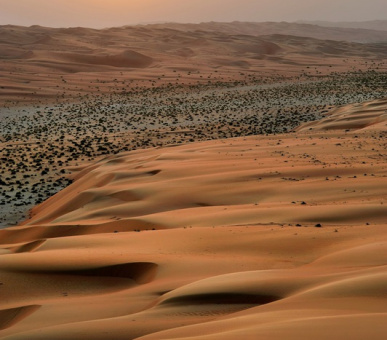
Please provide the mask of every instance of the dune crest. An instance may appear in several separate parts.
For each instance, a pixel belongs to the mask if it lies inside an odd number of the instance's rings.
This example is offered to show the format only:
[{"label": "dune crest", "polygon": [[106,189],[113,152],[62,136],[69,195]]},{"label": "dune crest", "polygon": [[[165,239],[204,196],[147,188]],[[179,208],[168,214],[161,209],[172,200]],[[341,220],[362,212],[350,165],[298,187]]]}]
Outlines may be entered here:
[{"label": "dune crest", "polygon": [[361,130],[375,130],[386,131],[387,123],[387,99],[382,99],[374,101],[358,104],[348,105],[341,107],[339,107],[327,114],[327,117],[319,121],[311,122],[303,125],[296,129],[295,130],[299,132],[333,130],[352,130],[356,131]]},{"label": "dune crest", "polygon": [[[133,339],[232,339],[236,337],[277,339],[307,337],[325,340],[328,336],[361,339],[367,334],[381,340],[385,329],[386,264],[385,221],[385,160],[382,155],[384,132],[377,129],[357,130],[356,138],[342,130],[235,138],[121,153],[80,168],[74,183],[34,209],[31,218],[20,226],[0,231],[2,288],[8,297],[3,312],[4,328],[0,334],[5,339],[56,339],[77,339],[81,336],[96,339],[126,339],[129,333]],[[373,119],[383,114],[384,100],[335,109],[332,115],[342,118],[368,110]],[[15,323],[22,300],[32,306],[44,306]],[[30,283],[28,297],[24,292],[24,284],[15,289],[22,278]],[[361,326],[362,331],[353,331],[353,322]]]},{"label": "dune crest", "polygon": [[21,321],[25,318],[26,318],[40,308],[42,306],[24,306],[22,307],[15,308],[4,310],[0,310],[0,331],[7,328],[11,327],[15,324]]},{"label": "dune crest", "polygon": [[117,67],[143,68],[151,65],[153,61],[152,58],[146,56],[140,53],[131,50],[127,50],[119,54],[113,55],[100,56],[96,55],[76,54],[59,54],[57,59],[77,63],[96,65],[103,65]]},{"label": "dune crest", "polygon": [[9,26],[0,27],[1,70],[0,159],[4,169],[0,175],[0,246],[0,339],[12,340],[201,339],[205,340],[264,339],[327,339],[384,340],[387,329],[386,154],[386,31],[324,27],[308,24],[238,23],[168,24],[110,28],[99,30],[77,27],[65,29]]}]

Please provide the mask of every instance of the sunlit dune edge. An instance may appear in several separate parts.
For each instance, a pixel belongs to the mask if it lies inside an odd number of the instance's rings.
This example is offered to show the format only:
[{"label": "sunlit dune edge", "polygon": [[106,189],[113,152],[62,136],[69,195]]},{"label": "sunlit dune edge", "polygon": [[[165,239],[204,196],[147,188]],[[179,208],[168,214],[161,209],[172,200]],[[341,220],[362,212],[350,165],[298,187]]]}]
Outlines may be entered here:
[{"label": "sunlit dune edge", "polygon": [[31,211],[31,218],[19,226],[0,231],[0,288],[3,296],[0,314],[0,336],[5,339],[231,339],[294,339],[298,338],[383,339],[386,331],[386,220],[385,99],[337,108],[321,121],[303,126],[294,133],[226,139],[121,153],[81,167],[74,174],[74,183]]},{"label": "sunlit dune edge", "polygon": [[339,130],[375,130],[386,131],[387,121],[387,100],[385,99],[375,101],[362,103],[337,108],[329,113],[326,118],[319,121],[316,121],[304,124],[295,130],[299,132],[314,131]]}]

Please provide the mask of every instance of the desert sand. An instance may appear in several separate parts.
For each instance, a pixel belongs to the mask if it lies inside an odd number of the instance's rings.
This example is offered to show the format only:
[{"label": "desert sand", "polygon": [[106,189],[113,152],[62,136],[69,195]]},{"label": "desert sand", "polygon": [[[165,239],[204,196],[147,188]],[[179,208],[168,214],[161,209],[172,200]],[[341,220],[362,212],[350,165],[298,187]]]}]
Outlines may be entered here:
[{"label": "desert sand", "polygon": [[[240,64],[240,43],[250,47],[253,35],[234,35],[229,32],[197,31],[157,26],[95,30],[84,29],[54,30],[23,60],[14,57],[2,60],[5,82],[2,91],[1,179],[3,224],[13,226],[0,230],[0,338],[5,339],[249,339],[384,339],[387,331],[387,283],[386,200],[387,174],[386,153],[387,95],[385,85],[385,51],[381,44],[345,42],[344,52],[317,52],[316,47],[333,46],[338,42],[308,38],[275,36],[275,42],[259,38],[259,48],[266,47],[260,59],[249,50]],[[165,52],[155,55],[156,45],[146,46],[141,39],[156,42],[166,35],[178,46],[189,33],[194,58],[188,50],[168,64]],[[8,34],[27,39],[15,49],[22,54],[34,35],[44,35],[48,28],[2,27]],[[133,29],[131,46],[122,50],[122,35]],[[225,49],[216,57],[203,47],[215,43]],[[224,64],[214,73],[221,54],[237,64]],[[175,68],[177,63],[194,65],[194,72]],[[68,38],[67,52],[53,41]],[[107,47],[101,36],[107,35],[114,46]],[[46,43],[64,50],[47,51]],[[91,42],[86,52],[85,37]],[[299,49],[302,39],[307,47]],[[7,74],[13,67],[17,74]]]},{"label": "desert sand", "polygon": [[65,98],[77,99],[82,95],[108,93],[113,90],[121,92],[137,86],[152,87],[161,84],[192,84],[213,82],[231,82],[273,76],[313,77],[349,71],[370,70],[386,71],[386,55],[387,31],[319,27],[315,25],[276,23],[204,23],[199,25],[173,24],[122,27],[99,30],[79,27],[75,28],[57,29],[38,26],[26,27],[8,25],[0,27],[0,46],[1,50],[0,69],[1,84],[0,89],[0,102],[12,106],[22,102],[34,103],[61,101]]},{"label": "desert sand", "polygon": [[[73,184],[32,210],[32,218],[20,226],[1,231],[2,337],[6,339],[107,339],[180,339],[184,338],[207,339],[263,338],[270,339],[309,337],[318,338],[383,339],[385,334],[386,302],[386,196],[385,133],[369,126],[360,130],[286,134],[262,137],[256,136],[198,143],[173,147],[134,151],[109,157],[78,171]],[[347,118],[353,115],[352,107]]]}]

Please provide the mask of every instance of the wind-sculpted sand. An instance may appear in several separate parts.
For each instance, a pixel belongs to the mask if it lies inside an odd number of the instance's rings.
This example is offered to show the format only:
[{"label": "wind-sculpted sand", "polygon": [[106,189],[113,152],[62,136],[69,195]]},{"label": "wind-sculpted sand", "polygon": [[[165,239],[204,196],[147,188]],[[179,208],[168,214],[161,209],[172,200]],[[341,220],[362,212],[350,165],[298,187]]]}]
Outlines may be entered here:
[{"label": "wind-sculpted sand", "polygon": [[279,339],[385,339],[387,327],[386,156],[386,31],[328,28],[299,24],[210,23],[198,25],[167,24],[94,30],[81,28],[59,29],[7,26],[0,27],[1,68],[0,107],[0,229],[0,260],[0,338],[9,340],[150,339]]},{"label": "wind-sculpted sand", "polygon": [[361,129],[387,131],[387,99],[381,99],[381,100],[357,104],[351,106],[339,107],[327,114],[327,117],[319,121],[316,121],[305,124],[295,130],[298,131],[311,131],[351,129]]},{"label": "wind-sculpted sand", "polygon": [[[368,101],[365,106],[373,107],[379,105],[378,109],[365,118],[366,124],[373,117],[383,120],[383,115],[378,116],[383,107],[383,100],[380,105],[372,99],[383,98],[387,95],[385,84],[385,73],[369,72],[352,72],[312,79],[289,79],[273,75],[252,81],[235,81],[231,83],[208,82],[208,84],[159,86],[154,88],[143,87],[130,89],[124,92],[85,96],[74,102],[67,100],[63,103],[30,105],[0,108],[0,158],[2,165],[0,176],[0,227],[13,226],[28,215],[28,210],[67,186],[70,182],[68,174],[72,167],[124,151],[171,145],[181,145],[190,142],[245,136],[282,133],[296,128],[303,122],[311,122],[321,119],[335,110],[353,110],[352,103]],[[343,124],[349,124],[345,118]],[[365,84],[359,88],[359,83]]]},{"label": "wind-sculpted sand", "polygon": [[[2,332],[0,337],[7,339],[233,339],[240,337],[248,339],[292,339],[301,338],[384,339],[387,290],[386,195],[385,130],[354,129],[349,120],[348,131],[340,130],[235,138],[129,152],[107,157],[76,172],[73,184],[32,210],[32,217],[20,226],[0,231],[1,253]],[[354,111],[347,106],[348,118]],[[342,108],[341,117],[347,115]]]}]

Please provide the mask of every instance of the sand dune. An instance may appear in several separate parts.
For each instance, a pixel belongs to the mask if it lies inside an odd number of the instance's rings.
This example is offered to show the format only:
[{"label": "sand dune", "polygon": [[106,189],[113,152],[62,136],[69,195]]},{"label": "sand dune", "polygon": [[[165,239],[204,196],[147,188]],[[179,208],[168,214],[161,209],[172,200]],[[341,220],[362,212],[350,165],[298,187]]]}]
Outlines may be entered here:
[{"label": "sand dune", "polygon": [[116,67],[123,67],[138,68],[150,66],[152,63],[152,59],[146,56],[131,50],[127,50],[119,54],[113,55],[95,55],[73,54],[69,53],[55,54],[53,58],[59,62],[62,60],[76,63],[96,65],[104,65]]},{"label": "sand dune", "polygon": [[[8,103],[13,100],[29,101],[38,95],[41,100],[47,98],[58,100],[90,93],[106,93],[113,87],[129,78],[150,86],[157,84],[168,84],[174,82],[203,82],[208,79],[213,79],[216,71],[218,81],[241,79],[248,79],[244,71],[248,70],[255,75],[259,69],[265,68],[265,75],[274,73],[284,76],[299,76],[300,70],[313,67],[315,74],[323,75],[357,69],[366,70],[372,69],[385,70],[387,32],[364,30],[363,34],[356,30],[324,28],[310,25],[265,23],[259,24],[234,22],[229,24],[215,23],[205,23],[198,25],[171,24],[123,27],[99,30],[82,28],[55,29],[37,26],[23,27],[9,25],[0,27],[0,58],[2,62],[0,95],[0,100],[5,97]],[[74,79],[66,79],[62,78],[74,74]],[[91,86],[95,81],[101,84],[97,87]],[[355,35],[362,43],[354,42]],[[186,76],[179,73],[183,71],[187,71]]]},{"label": "sand dune", "polygon": [[[385,233],[383,226],[341,228],[336,234],[333,228],[285,228],[273,225],[268,227],[263,226],[177,229],[157,232],[107,234],[51,239],[35,253],[13,260],[13,255],[3,256],[4,265],[14,273],[5,275],[4,289],[11,283],[10,276],[28,278],[30,294],[39,292],[39,286],[45,286],[45,292],[32,299],[18,293],[20,298],[43,306],[28,317],[3,332],[2,337],[12,339],[47,339],[51,338],[72,339],[83,337],[102,339],[107,337],[120,339],[141,337],[153,339],[198,338],[234,338],[239,334],[249,338],[263,337],[278,340],[284,333],[292,339],[302,334],[323,339],[328,335],[361,338],[366,331],[376,339],[383,339],[385,311],[385,267],[378,264],[385,263],[385,243],[379,242]],[[58,273],[42,272],[37,276],[30,271],[49,266],[62,266],[71,261],[78,266],[90,266],[94,263],[129,258],[145,259],[150,257],[157,258],[159,268],[153,281],[137,286],[124,279],[111,281],[101,276],[95,278],[84,276],[83,271]],[[367,264],[353,267],[353,255],[367,258]],[[351,325],[355,320],[360,328],[356,333]],[[343,249],[351,253],[343,262]],[[23,265],[31,268],[28,273],[22,271]],[[370,244],[367,252],[358,249]],[[98,283],[110,288],[104,290]],[[328,253],[331,261],[324,260]]]},{"label": "sand dune", "polygon": [[39,306],[24,306],[22,307],[15,308],[4,310],[0,310],[0,330],[6,329],[19,322],[33,313],[38,309],[41,307]]},{"label": "sand dune", "polygon": [[240,22],[236,21],[231,23],[213,22],[194,24],[189,24],[169,23],[150,25],[148,26],[157,28],[166,27],[184,31],[193,32],[199,30],[218,32],[235,35],[241,34],[246,35],[258,36],[276,34],[290,35],[327,40],[347,41],[356,42],[386,42],[386,34],[385,21],[376,22],[364,23],[363,28],[361,24],[357,23],[357,27],[349,23],[347,28],[343,22],[341,27],[332,23],[317,22],[305,23],[271,22],[263,22],[259,23],[253,22]]},{"label": "sand dune", "polygon": [[352,28],[372,30],[387,31],[387,20],[371,20],[373,21],[351,22],[338,22],[316,21],[302,21],[299,23],[309,23],[309,24],[321,26],[326,27],[331,27]]},{"label": "sand dune", "polygon": [[[263,223],[347,223],[361,220],[378,223],[383,221],[386,212],[383,206],[371,197],[383,196],[383,189],[380,185],[383,175],[377,176],[374,172],[383,171],[383,161],[375,159],[374,150],[365,142],[352,140],[352,135],[329,136],[330,144],[320,151],[325,140],[324,135],[294,138],[292,134],[262,138],[252,138],[245,141],[233,140],[203,143],[172,148],[132,152],[106,158],[95,165],[82,169],[74,184],[32,210],[28,225],[81,225],[109,223],[113,217],[120,222],[133,219],[155,224],[160,223],[165,227],[177,227],[182,225],[209,226],[223,225],[228,221],[251,223],[258,219]],[[366,117],[377,122],[384,119],[385,99],[365,104],[339,108],[329,116],[334,118],[339,112],[340,124],[336,128],[349,129],[359,125],[354,118],[360,115],[356,112],[372,108],[372,114],[366,113]],[[308,130],[314,125],[332,128],[324,119],[316,123],[308,123],[298,130]],[[348,167],[342,159],[353,158],[353,166]],[[285,188],[278,189],[278,182],[286,183]],[[328,181],[335,181],[335,186],[326,186]],[[370,122],[365,123],[361,117],[361,123],[370,126]],[[183,212],[177,217],[175,211]],[[313,195],[317,189],[319,197]],[[383,145],[380,138],[379,149]],[[206,220],[201,220],[201,216],[206,216]]]},{"label": "sand dune", "polygon": [[[2,118],[1,161],[5,168],[0,176],[5,222],[36,202],[27,219],[16,226],[0,230],[0,338],[20,340],[141,339],[385,339],[387,263],[386,220],[386,99],[383,85],[386,55],[385,43],[371,43],[385,38],[385,32],[343,29],[288,24],[210,23],[198,25],[170,24],[103,29],[26,27],[0,26]],[[369,42],[362,44],[350,42],[357,39]],[[309,36],[298,37],[301,31]]]},{"label": "sand dune", "polygon": [[386,131],[387,121],[387,99],[341,107],[340,107],[330,112],[327,117],[319,121],[306,124],[296,129],[298,131],[307,131],[338,130],[342,130],[344,129],[357,131],[358,130],[377,130]]},{"label": "sand dune", "polygon": [[[361,339],[368,335],[373,339],[383,339],[385,332],[386,265],[385,196],[386,176],[382,130],[356,130],[356,136],[343,130],[250,137],[205,142],[173,147],[133,151],[107,157],[87,167],[80,167],[73,184],[34,209],[31,218],[20,226],[0,231],[2,253],[0,265],[3,301],[1,337],[5,339],[128,339],[234,339],[239,336],[248,339],[344,338]],[[339,108],[341,118],[350,117],[360,109],[371,108],[382,117],[385,100]]]}]

